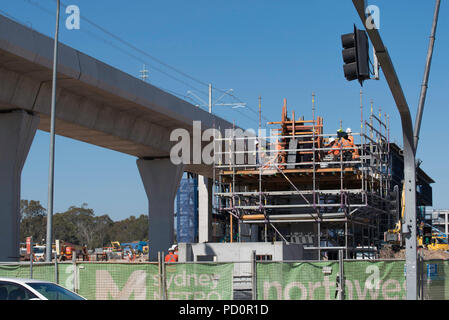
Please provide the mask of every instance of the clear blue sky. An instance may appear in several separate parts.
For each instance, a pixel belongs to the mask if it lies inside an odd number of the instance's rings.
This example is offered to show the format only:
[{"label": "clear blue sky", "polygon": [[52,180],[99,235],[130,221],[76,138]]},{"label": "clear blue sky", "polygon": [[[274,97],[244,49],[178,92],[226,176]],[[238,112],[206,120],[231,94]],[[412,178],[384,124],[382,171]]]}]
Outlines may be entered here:
[{"label": "clear blue sky", "polygon": [[[174,1],[63,0],[64,5],[77,4],[81,12],[81,29],[69,31],[65,27],[66,15],[62,9],[60,41],[137,77],[144,61],[150,71],[150,83],[183,96],[190,89],[206,100],[207,87],[160,64],[116,40],[88,23],[86,18],[167,64],[204,83],[212,83],[216,88],[233,89],[236,96],[257,111],[258,95],[262,95],[262,108],[264,117],[271,120],[279,120],[283,97],[287,98],[289,110],[311,119],[311,94],[315,91],[317,104],[316,114],[324,117],[325,132],[334,132],[342,119],[343,127],[360,128],[359,86],[357,82],[348,82],[343,78],[340,35],[352,31],[353,22],[362,27],[351,1],[270,1],[266,0],[190,1]],[[107,214],[115,221],[147,212],[147,199],[139,176],[134,157],[58,136],[56,142],[55,189],[55,212],[65,211],[69,206],[87,203],[94,210],[96,215]],[[394,63],[411,110],[413,121],[416,113],[435,1],[373,0],[367,2],[380,7],[380,31]],[[423,160],[422,167],[437,182],[433,185],[434,197],[434,208],[449,208],[449,198],[446,194],[449,181],[447,137],[447,92],[449,88],[448,71],[449,41],[448,3],[442,1],[428,93],[421,131],[421,137],[417,157]],[[22,174],[22,198],[38,200],[46,207],[47,201],[49,134],[38,130]],[[2,0],[0,15],[6,13],[46,35],[53,36],[55,20],[55,0]],[[399,115],[382,73],[381,81],[365,81],[364,90],[365,115],[368,111],[370,98],[374,100],[375,110],[379,108],[390,115],[392,139],[402,145],[402,138]],[[248,108],[235,110],[216,106],[216,113],[242,126],[256,128],[258,123],[257,114]],[[31,3],[38,3],[40,8]]]}]

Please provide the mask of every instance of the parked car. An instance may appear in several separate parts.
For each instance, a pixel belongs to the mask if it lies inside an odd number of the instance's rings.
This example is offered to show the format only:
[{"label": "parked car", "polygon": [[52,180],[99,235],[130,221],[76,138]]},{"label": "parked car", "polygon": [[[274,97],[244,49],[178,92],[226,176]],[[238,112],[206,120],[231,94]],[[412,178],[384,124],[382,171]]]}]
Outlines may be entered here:
[{"label": "parked car", "polygon": [[33,279],[24,279],[0,277],[0,300],[86,300],[85,298],[59,285],[52,282]]}]

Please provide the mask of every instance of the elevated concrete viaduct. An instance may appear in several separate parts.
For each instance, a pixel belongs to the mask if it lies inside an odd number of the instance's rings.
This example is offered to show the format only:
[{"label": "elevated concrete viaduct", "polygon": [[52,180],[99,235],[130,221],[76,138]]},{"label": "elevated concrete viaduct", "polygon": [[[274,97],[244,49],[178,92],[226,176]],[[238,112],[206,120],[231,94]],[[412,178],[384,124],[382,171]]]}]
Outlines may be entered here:
[{"label": "elevated concrete viaduct", "polygon": [[[182,127],[192,133],[192,121],[201,121],[202,130],[215,127],[223,130],[232,128],[232,124],[155,87],[65,45],[60,44],[59,48],[57,101],[56,106],[56,134],[135,156],[149,201],[149,223],[150,260],[156,260],[158,251],[167,251],[173,237],[173,201],[183,172],[188,171],[207,177],[212,176],[212,167],[207,165],[173,165],[168,157],[172,144],[169,138],[172,130]],[[54,40],[0,15],[0,244],[0,261],[14,261],[18,260],[20,181],[21,171],[36,130],[50,131],[51,79]],[[210,213],[201,209],[200,216],[208,217]],[[199,197],[210,201],[210,193]],[[210,205],[200,204],[201,208],[210,208]],[[199,188],[208,193],[211,188]],[[207,234],[201,238],[208,240]]]}]

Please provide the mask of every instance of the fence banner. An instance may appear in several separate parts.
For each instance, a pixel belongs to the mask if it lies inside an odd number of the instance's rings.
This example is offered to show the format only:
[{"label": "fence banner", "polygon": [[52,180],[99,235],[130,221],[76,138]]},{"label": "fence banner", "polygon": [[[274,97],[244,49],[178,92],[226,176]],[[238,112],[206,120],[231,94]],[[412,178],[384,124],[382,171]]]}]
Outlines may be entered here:
[{"label": "fence banner", "polygon": [[77,263],[77,279],[78,293],[89,300],[151,300],[156,299],[159,294],[158,279],[158,264],[149,264],[99,263]]},{"label": "fence banner", "polygon": [[379,261],[359,260],[357,261],[344,261],[345,290],[345,300],[401,300],[406,299],[405,261]]},{"label": "fence banner", "polygon": [[336,279],[339,267],[338,262],[315,262],[311,263],[307,262],[289,263],[276,262],[268,263],[257,263],[256,269],[257,271],[257,299],[268,300],[331,300],[336,299]]},{"label": "fence banner", "polygon": [[[103,300],[162,300],[159,284],[158,264],[123,264],[101,263],[77,263],[77,280],[78,293],[88,299]],[[168,300],[211,300],[232,299],[233,264],[187,264],[177,263],[166,265],[166,287]],[[70,288],[73,278],[66,278],[66,287]]]},{"label": "fence banner", "polygon": [[[7,264],[5,265],[0,265],[0,277],[20,278],[24,278],[29,279],[31,274],[30,271],[30,264]],[[47,264],[33,263],[33,279],[36,279],[55,282],[55,273],[53,264]]]},{"label": "fence banner", "polygon": [[423,262],[423,300],[449,300],[449,283],[447,275],[449,276],[449,261],[445,260],[429,260]]},{"label": "fence banner", "polygon": [[[163,291],[159,284],[161,280],[157,263],[133,263],[77,262],[75,266],[72,262],[57,263],[58,269],[57,278],[60,285],[77,292],[89,300],[161,300]],[[257,262],[256,268],[257,290],[257,298],[265,300],[339,300],[337,281],[340,264],[336,261],[299,262]],[[234,263],[174,263],[165,265],[165,286],[167,299],[196,300],[233,300]],[[401,260],[378,261],[360,260],[346,260],[343,265],[344,279],[344,300],[401,300],[406,298],[405,261]],[[449,260],[427,260],[421,264],[418,273],[422,281],[420,285],[421,298],[425,300],[449,300]],[[30,264],[2,264],[0,268],[0,277],[23,278],[30,278]],[[33,279],[56,282],[55,264],[33,263]]]},{"label": "fence banner", "polygon": [[175,264],[166,264],[166,277],[167,299],[170,300],[232,300],[233,296],[233,275],[234,263],[212,264],[187,264],[177,263]]}]

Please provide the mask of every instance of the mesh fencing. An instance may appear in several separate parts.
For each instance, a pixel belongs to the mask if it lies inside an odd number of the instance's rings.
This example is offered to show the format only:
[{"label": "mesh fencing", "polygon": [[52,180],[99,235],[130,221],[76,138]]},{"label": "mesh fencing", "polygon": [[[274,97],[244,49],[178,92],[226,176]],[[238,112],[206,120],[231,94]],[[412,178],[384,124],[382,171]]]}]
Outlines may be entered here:
[{"label": "mesh fencing", "polygon": [[449,300],[449,261],[443,260],[427,260],[422,263],[422,279],[420,288],[421,292],[421,296],[423,300]]},{"label": "mesh fencing", "polygon": [[[55,282],[81,295],[89,300],[235,300],[243,299],[278,300],[401,300],[406,298],[406,275],[405,260],[344,260],[342,264],[338,261],[308,261],[274,262],[258,261],[239,263],[196,262],[192,263],[149,263],[69,262],[55,264],[41,263],[33,263],[32,270],[29,264],[0,264],[0,277],[23,278],[31,278]],[[419,263],[418,268],[419,288],[419,300],[445,300],[449,298],[449,260],[426,260]]]},{"label": "mesh fencing", "polygon": [[99,300],[149,300],[158,299],[158,278],[159,273],[158,264],[142,263],[143,264],[115,263],[79,263],[77,266],[77,272],[76,276],[77,292],[84,297],[88,299]]},{"label": "mesh fencing", "polygon": [[33,267],[31,269],[29,264],[9,264],[1,265],[0,263],[0,277],[23,278],[27,278],[27,279],[31,278],[48,281],[55,281],[55,268],[53,264],[33,264]]},{"label": "mesh fencing", "polygon": [[257,274],[257,300],[330,300],[335,299],[335,285],[339,266],[338,262],[258,262],[256,266]]},{"label": "mesh fencing", "polygon": [[165,273],[166,298],[169,300],[232,300],[233,296],[233,275],[234,263],[209,263],[205,264],[191,263],[174,263],[172,264],[166,264]]},{"label": "mesh fencing", "polygon": [[366,260],[362,261],[344,261],[344,296],[345,300],[401,300],[406,298],[405,261],[375,261]]}]

